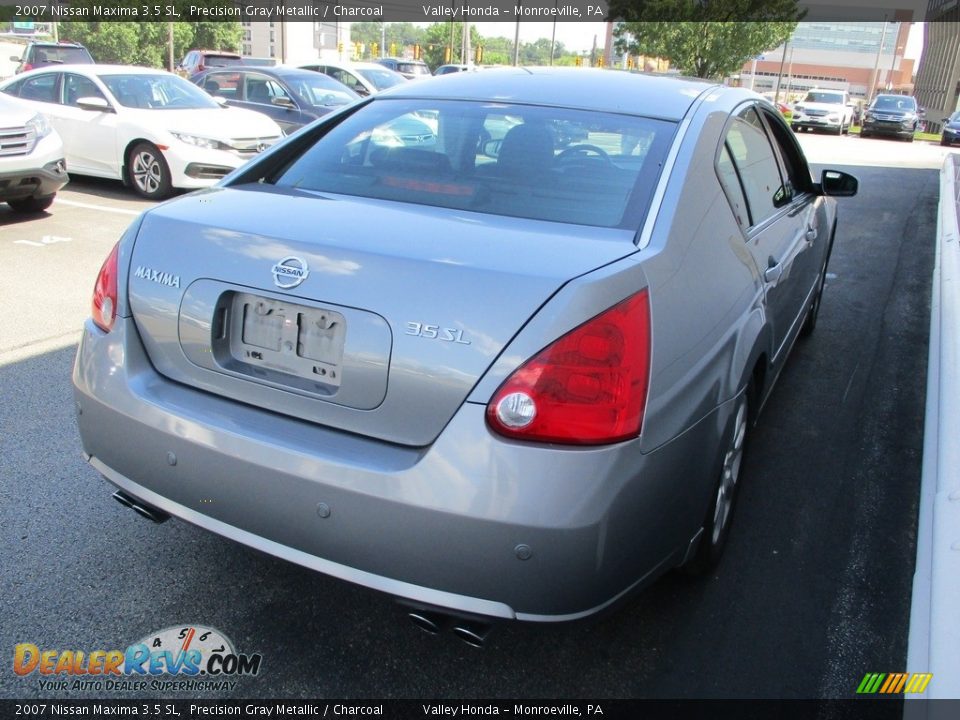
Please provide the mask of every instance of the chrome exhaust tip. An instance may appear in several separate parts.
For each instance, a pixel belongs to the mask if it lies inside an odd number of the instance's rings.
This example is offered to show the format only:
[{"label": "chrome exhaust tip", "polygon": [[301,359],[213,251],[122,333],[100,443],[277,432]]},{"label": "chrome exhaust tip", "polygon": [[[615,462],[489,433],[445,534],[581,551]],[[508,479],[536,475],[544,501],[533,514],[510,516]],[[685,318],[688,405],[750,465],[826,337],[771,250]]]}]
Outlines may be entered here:
[{"label": "chrome exhaust tip", "polygon": [[134,511],[139,515],[148,519],[155,523],[160,524],[170,519],[170,515],[131,496],[120,490],[114,493],[112,497],[122,505]]},{"label": "chrome exhaust tip", "polygon": [[452,628],[453,634],[469,646],[477,648],[483,648],[490,631],[490,626],[473,622],[459,623]]},{"label": "chrome exhaust tip", "polygon": [[428,634],[435,635],[441,631],[442,619],[439,615],[432,613],[421,611],[408,612],[408,617],[415,626]]}]

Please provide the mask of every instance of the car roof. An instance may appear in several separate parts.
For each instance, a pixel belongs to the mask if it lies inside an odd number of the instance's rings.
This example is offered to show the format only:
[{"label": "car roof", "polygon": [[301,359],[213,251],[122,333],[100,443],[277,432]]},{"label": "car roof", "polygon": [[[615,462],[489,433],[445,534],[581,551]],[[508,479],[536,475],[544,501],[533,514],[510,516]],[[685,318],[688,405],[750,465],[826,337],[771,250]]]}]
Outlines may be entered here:
[{"label": "car roof", "polygon": [[428,78],[392,88],[388,91],[390,98],[408,97],[416,98],[463,99],[545,105],[635,114],[680,121],[697,98],[718,84],[697,79],[652,75],[600,69],[544,67],[516,67],[488,70],[478,73],[454,73],[442,77]]}]

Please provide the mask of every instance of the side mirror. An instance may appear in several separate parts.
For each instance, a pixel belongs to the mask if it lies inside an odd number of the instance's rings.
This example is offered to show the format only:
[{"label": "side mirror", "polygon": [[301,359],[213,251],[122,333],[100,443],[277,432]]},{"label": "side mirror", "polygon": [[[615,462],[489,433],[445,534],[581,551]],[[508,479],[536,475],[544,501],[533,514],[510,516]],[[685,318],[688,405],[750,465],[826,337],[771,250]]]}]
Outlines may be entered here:
[{"label": "side mirror", "polygon": [[926,118],[926,109],[922,107],[918,107],[918,116],[922,118]]},{"label": "side mirror", "polygon": [[10,61],[15,62],[19,64],[21,61],[21,57],[17,56],[11,56],[9,57]]},{"label": "side mirror", "polygon": [[227,98],[223,96],[218,95],[211,98],[216,102],[222,107],[226,107],[228,104]]},{"label": "side mirror", "polygon": [[822,172],[819,186],[820,194],[827,196],[840,197],[851,197],[856,195],[858,190],[858,181],[856,177],[845,172],[827,169]]},{"label": "side mirror", "polygon": [[84,110],[99,112],[112,113],[116,111],[114,109],[106,99],[99,97],[92,97],[82,97],[77,100],[77,106]]},{"label": "side mirror", "polygon": [[286,97],[275,97],[270,101],[273,105],[289,109],[295,109],[296,105],[290,98]]}]

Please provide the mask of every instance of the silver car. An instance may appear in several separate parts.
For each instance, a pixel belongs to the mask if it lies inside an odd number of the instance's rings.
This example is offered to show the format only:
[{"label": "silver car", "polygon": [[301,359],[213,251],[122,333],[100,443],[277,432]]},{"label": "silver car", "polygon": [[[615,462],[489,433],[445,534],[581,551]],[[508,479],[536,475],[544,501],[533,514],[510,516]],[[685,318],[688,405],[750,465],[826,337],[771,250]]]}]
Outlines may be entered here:
[{"label": "silver car", "polygon": [[120,502],[157,521],[171,515],[286,560],[398,597],[429,630],[439,616],[553,622],[589,617],[676,566],[703,571],[716,564],[728,536],[747,434],[798,337],[814,330],[837,221],[834,197],[855,195],[858,181],[844,172],[826,171],[814,182],[801,149],[777,109],[753,92],[696,81],[587,69],[522,68],[466,73],[404,85],[329,115],[250,162],[216,186],[158,206],[141,215],[121,238],[100,273],[73,373],[79,426],[88,462],[117,488]]}]

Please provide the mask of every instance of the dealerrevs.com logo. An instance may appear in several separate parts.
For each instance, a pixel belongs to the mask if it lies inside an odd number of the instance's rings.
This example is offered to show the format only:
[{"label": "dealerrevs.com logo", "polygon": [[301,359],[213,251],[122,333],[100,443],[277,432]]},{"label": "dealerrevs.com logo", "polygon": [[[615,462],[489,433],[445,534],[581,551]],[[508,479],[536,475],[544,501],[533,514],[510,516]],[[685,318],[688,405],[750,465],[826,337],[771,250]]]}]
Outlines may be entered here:
[{"label": "dealerrevs.com logo", "polygon": [[14,647],[13,670],[19,677],[38,676],[40,691],[63,690],[130,691],[176,691],[233,690],[241,676],[256,676],[261,670],[262,656],[258,653],[248,654],[238,653],[230,640],[216,629],[197,625],[173,626],[151,634],[122,650],[60,650],[42,649],[34,643],[20,643]]}]

